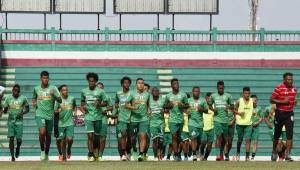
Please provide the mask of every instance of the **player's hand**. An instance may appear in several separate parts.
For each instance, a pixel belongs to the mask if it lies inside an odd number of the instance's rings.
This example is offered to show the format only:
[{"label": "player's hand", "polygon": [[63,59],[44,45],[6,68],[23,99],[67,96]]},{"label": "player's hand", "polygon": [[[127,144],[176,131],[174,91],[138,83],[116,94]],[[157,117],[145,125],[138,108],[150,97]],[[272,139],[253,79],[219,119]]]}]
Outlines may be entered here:
[{"label": "player's hand", "polygon": [[18,112],[20,113],[17,113],[16,118],[19,119],[23,117],[23,113],[22,112]]},{"label": "player's hand", "polygon": [[240,116],[244,116],[245,114],[245,112],[239,112],[239,113]]},{"label": "player's hand", "polygon": [[202,106],[198,106],[198,108],[197,108],[199,112],[203,112],[204,108]]},{"label": "player's hand", "polygon": [[98,99],[96,100],[95,100],[94,104],[97,109],[100,109],[100,100]]},{"label": "player's hand", "polygon": [[107,110],[106,110],[102,112],[102,115],[107,116]]},{"label": "player's hand", "polygon": [[282,99],[282,103],[286,105],[290,104],[289,103],[289,97],[287,95],[284,99],[283,101]]},{"label": "player's hand", "polygon": [[35,109],[37,105],[36,101],[35,100],[34,102],[33,100],[32,105]]}]

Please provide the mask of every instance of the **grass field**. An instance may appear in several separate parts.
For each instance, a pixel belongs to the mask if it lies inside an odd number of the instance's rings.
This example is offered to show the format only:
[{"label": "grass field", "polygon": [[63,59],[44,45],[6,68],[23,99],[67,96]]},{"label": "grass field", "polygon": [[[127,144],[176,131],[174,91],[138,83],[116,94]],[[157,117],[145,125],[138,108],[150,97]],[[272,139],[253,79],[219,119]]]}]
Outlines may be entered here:
[{"label": "grass field", "polygon": [[93,169],[104,170],[102,169],[112,170],[116,169],[117,170],[125,169],[132,170],[148,170],[152,169],[157,170],[163,169],[161,170],[197,170],[201,169],[206,170],[259,170],[296,170],[300,169],[300,162],[245,162],[217,162],[213,161],[201,162],[154,162],[151,161],[145,162],[122,162],[116,161],[98,162],[94,162],[90,163],[85,161],[56,162],[51,161],[49,162],[1,162],[1,169],[6,170],[20,170],[18,169],[27,170],[61,170],[59,169],[68,170],[89,170]]}]

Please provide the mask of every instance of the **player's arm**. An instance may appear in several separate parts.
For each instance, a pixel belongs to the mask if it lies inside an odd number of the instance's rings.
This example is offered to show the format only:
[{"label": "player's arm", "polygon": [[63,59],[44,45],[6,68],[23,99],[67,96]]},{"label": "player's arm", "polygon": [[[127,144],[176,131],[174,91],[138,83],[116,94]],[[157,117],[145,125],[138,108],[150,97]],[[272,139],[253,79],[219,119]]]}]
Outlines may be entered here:
[{"label": "player's arm", "polygon": [[184,95],[184,96],[181,102],[178,103],[178,107],[185,109],[188,109],[189,107],[189,105],[187,95]]},{"label": "player's arm", "polygon": [[97,101],[98,102],[97,105],[98,108],[102,107],[106,107],[108,104],[108,100],[106,96],[106,93],[103,91],[102,91],[100,96],[99,97]]},{"label": "player's arm", "polygon": [[262,111],[260,110],[259,110],[256,116],[257,116],[259,120],[256,124],[252,125],[255,127],[259,125],[263,120],[263,117],[260,115],[262,115]]},{"label": "player's arm", "polygon": [[37,106],[37,94],[35,88],[34,88],[32,100],[32,105],[36,110]]},{"label": "player's arm", "polygon": [[227,108],[228,106],[227,110],[228,109],[232,111],[234,110],[234,106],[232,98],[232,96],[230,95],[227,102],[228,104]]},{"label": "player's arm", "polygon": [[279,91],[278,87],[276,87],[273,92],[270,98],[270,102],[271,104],[275,104],[288,105],[289,103],[289,97],[285,97],[283,100],[279,100],[278,98],[280,93],[280,89]]},{"label": "player's arm", "polygon": [[236,120],[235,115],[232,121],[231,119],[230,123],[229,121],[229,126],[235,125],[234,124]]},{"label": "player's arm", "polygon": [[76,100],[74,97],[72,104],[73,115],[74,113],[75,115],[77,111],[77,107]]},{"label": "player's arm", "polygon": [[164,104],[164,108],[169,110],[173,108],[174,105],[173,104],[166,95],[165,103]]},{"label": "player's arm", "polygon": [[62,103],[62,99],[58,89],[56,87],[50,91],[51,95],[54,99],[56,102],[61,103]]},{"label": "player's arm", "polygon": [[86,105],[85,96],[83,92],[81,94],[81,98],[80,111],[84,114],[86,114],[87,108],[86,110]]},{"label": "player's arm", "polygon": [[206,101],[205,101],[201,104],[203,105],[199,105],[198,110],[198,112],[201,112],[208,113],[208,106]]},{"label": "player's arm", "polygon": [[209,98],[211,99],[209,99],[207,104],[208,104],[209,109],[215,113],[218,111],[213,107],[214,101],[212,97]]}]

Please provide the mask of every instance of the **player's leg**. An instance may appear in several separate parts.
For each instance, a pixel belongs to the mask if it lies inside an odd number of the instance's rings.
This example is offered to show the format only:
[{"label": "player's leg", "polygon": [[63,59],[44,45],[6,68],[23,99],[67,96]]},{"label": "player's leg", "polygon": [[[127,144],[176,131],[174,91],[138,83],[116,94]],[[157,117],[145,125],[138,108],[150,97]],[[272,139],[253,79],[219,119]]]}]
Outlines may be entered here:
[{"label": "player's leg", "polygon": [[207,160],[209,155],[210,155],[212,149],[212,145],[214,140],[214,131],[213,129],[209,131],[208,130],[207,142],[206,153],[205,151],[204,159]]},{"label": "player's leg", "polygon": [[180,136],[177,135],[181,133],[178,132],[182,129],[178,126],[180,125],[175,123],[170,122],[169,125],[172,136],[172,146],[174,153],[174,157],[176,161],[177,161],[177,160],[179,156],[179,141],[178,143]]},{"label": "player's leg", "polygon": [[149,125],[148,121],[143,121],[145,122],[139,122],[138,125],[138,133],[140,144],[139,146],[140,150],[139,156],[138,160],[141,161],[145,160],[146,155],[147,139],[147,133],[149,126]]},{"label": "player's leg", "polygon": [[250,153],[251,139],[252,127],[250,124],[249,126],[245,126],[244,129],[244,137],[246,142],[244,143],[246,143],[245,148],[246,146],[246,161],[250,160],[249,155],[250,157]]},{"label": "player's leg", "polygon": [[89,161],[93,161],[95,160],[94,157],[94,152],[93,154],[94,146],[93,148],[94,142],[94,131],[95,133],[94,121],[85,120],[85,125],[87,134],[87,138],[88,154],[88,159]]},{"label": "player's leg", "polygon": [[188,160],[189,146],[189,141],[191,140],[187,139],[183,141],[183,145],[184,159],[186,162]]},{"label": "player's leg", "polygon": [[45,147],[45,160],[48,160],[48,158],[51,142],[51,138],[53,127],[53,120],[45,120],[46,128],[46,132]]},{"label": "player's leg", "polygon": [[243,141],[244,135],[244,127],[240,125],[238,125],[237,124],[236,129],[238,135],[237,146],[236,156],[236,160],[239,161],[240,159],[240,154],[241,146]]},{"label": "player's leg", "polygon": [[7,135],[9,142],[9,148],[11,156],[11,161],[15,161],[14,146],[14,139],[16,134],[15,131],[16,133],[15,127],[15,123],[10,123],[9,121],[8,126],[8,135]]},{"label": "player's leg", "polygon": [[224,149],[225,157],[225,161],[229,161],[229,157],[230,151],[232,147],[232,143],[234,135],[234,131],[235,127],[233,124],[233,126],[229,126],[228,129],[227,144],[225,146],[225,151]]},{"label": "player's leg", "polygon": [[66,129],[66,141],[67,147],[66,151],[67,159],[70,159],[71,157],[72,152],[71,151],[72,146],[73,142],[74,132],[74,127],[72,124],[70,127],[69,125]]},{"label": "player's leg", "polygon": [[107,123],[107,119],[103,119],[102,121],[100,135],[99,151],[99,156],[100,160],[103,160],[103,154],[105,147],[106,143],[107,131],[108,126]]},{"label": "player's leg", "polygon": [[[127,134],[127,123],[123,122],[118,122],[117,128],[118,130],[119,135],[118,135],[120,143],[120,152],[121,160],[125,161],[127,160],[126,156],[127,142],[128,137]],[[130,142],[129,140],[128,142]]]},{"label": "player's leg", "polygon": [[285,159],[287,161],[293,161],[293,159],[291,157],[291,151],[293,143],[293,137],[294,121],[294,114],[293,112],[291,113],[285,117],[285,121],[284,123],[286,130],[286,142]]},{"label": "player's leg", "polygon": [[253,143],[253,147],[251,160],[254,160],[256,155],[258,142],[259,134],[259,127],[253,127],[252,130],[251,139],[251,143]]},{"label": "player's leg", "polygon": [[216,157],[216,161],[220,161],[221,160],[220,151],[221,153],[222,138],[223,132],[221,123],[217,122],[216,121],[214,126],[215,128],[216,141],[215,145]]},{"label": "player's leg", "polygon": [[279,143],[279,139],[281,135],[282,131],[283,123],[282,113],[280,111],[276,110],[275,113],[274,128],[274,132],[273,147],[271,159],[273,161],[277,161],[278,155],[277,151],[276,151],[278,143]]},{"label": "player's leg", "polygon": [[200,153],[201,157],[200,160],[204,160],[205,149],[207,144],[208,138],[208,131],[203,131],[201,142],[200,149]]},{"label": "player's leg", "polygon": [[39,132],[39,138],[41,153],[40,158],[41,160],[45,160],[45,147],[46,131],[46,126],[45,119],[42,118],[38,116],[35,117]]},{"label": "player's leg", "polygon": [[16,124],[16,136],[17,144],[16,148],[15,157],[18,158],[20,154],[20,150],[22,142],[23,130],[23,124]]},{"label": "player's leg", "polygon": [[158,160],[158,144],[159,146],[158,141],[159,143],[158,139],[159,141],[158,134],[158,127],[150,127],[150,132],[152,140],[152,147],[155,161],[156,160]]}]

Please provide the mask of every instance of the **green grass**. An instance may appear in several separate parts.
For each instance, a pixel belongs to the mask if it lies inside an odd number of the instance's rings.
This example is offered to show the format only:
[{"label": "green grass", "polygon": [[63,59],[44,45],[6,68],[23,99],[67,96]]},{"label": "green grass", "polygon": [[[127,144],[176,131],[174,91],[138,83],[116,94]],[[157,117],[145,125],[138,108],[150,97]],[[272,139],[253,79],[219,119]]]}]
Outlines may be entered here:
[{"label": "green grass", "polygon": [[105,169],[112,170],[116,169],[117,170],[125,169],[132,170],[148,170],[152,169],[157,170],[193,170],[193,169],[197,170],[201,169],[206,170],[259,170],[296,170],[300,168],[300,162],[217,162],[213,161],[201,162],[150,162],[152,161],[144,162],[121,162],[117,161],[97,162],[93,162],[91,163],[84,161],[56,162],[51,162],[1,162],[1,169],[10,170],[24,169],[25,170],[57,170],[61,169],[66,170],[89,170],[94,169],[101,170]]}]

